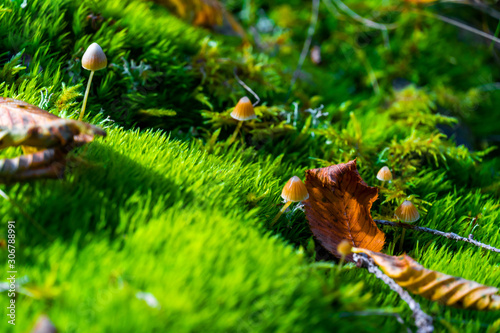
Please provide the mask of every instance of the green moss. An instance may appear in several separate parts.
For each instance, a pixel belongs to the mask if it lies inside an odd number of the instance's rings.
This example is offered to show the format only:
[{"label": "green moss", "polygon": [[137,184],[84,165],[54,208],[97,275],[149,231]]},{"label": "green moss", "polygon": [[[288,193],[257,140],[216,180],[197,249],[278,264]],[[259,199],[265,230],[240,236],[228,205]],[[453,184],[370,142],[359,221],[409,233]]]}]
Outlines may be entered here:
[{"label": "green moss", "polygon": [[[11,205],[2,205],[2,216],[17,221],[18,262],[22,264],[22,274],[30,280],[24,287],[39,297],[19,296],[18,327],[26,330],[38,313],[47,312],[63,331],[114,331],[118,332],[144,330],[209,331],[302,331],[306,329],[326,331],[333,321],[331,311],[343,309],[346,296],[333,292],[317,274],[309,269],[302,255],[279,239],[259,230],[262,214],[277,203],[274,194],[280,185],[275,175],[282,172],[279,159],[246,164],[235,157],[217,158],[156,133],[125,132],[117,129],[109,129],[109,136],[89,146],[83,154],[88,164],[75,166],[65,181],[52,181],[14,186],[7,191],[56,241],[49,241],[45,235],[40,233]],[[140,291],[152,293],[159,302],[161,309],[152,308],[135,296]],[[261,198],[254,209],[247,211],[247,201],[250,195]],[[9,325],[3,321],[2,326],[5,330]]]}]

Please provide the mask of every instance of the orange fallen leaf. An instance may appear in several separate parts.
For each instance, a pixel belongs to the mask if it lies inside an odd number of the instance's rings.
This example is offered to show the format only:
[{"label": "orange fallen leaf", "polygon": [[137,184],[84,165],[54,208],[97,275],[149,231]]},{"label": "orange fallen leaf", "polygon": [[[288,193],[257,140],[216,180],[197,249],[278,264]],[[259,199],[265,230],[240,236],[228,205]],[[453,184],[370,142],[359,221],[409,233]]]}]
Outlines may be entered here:
[{"label": "orange fallen leaf", "polygon": [[413,259],[407,255],[397,256],[391,256],[361,248],[352,248],[353,253],[363,253],[370,257],[381,268],[385,274],[393,279],[397,284],[411,292],[433,301],[437,301],[445,305],[450,306],[467,309],[486,310],[500,310],[500,297],[498,288],[480,284],[476,282],[457,277],[450,276],[440,272],[430,270],[425,268]]},{"label": "orange fallen leaf", "polygon": [[[306,216],[313,234],[323,247],[336,256],[340,258],[337,249],[338,244],[344,239],[348,241],[354,246],[368,249],[379,252],[383,248],[385,241],[385,235],[377,226],[373,220],[370,213],[371,206],[378,196],[378,189],[367,185],[360,176],[356,167],[356,160],[343,164],[333,165],[326,168],[306,170],[306,186],[309,193],[309,199],[305,201]],[[348,255],[345,260],[352,261],[352,255]]]}]

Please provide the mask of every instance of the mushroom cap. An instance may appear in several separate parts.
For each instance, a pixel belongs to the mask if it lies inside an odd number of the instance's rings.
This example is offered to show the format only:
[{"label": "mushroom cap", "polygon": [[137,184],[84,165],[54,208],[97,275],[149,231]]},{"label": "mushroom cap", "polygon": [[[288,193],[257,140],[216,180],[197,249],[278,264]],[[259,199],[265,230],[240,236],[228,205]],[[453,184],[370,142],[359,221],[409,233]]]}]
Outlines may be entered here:
[{"label": "mushroom cap", "polygon": [[231,114],[231,117],[235,119],[240,121],[244,121],[253,119],[257,118],[255,113],[254,108],[249,98],[245,96],[241,98],[235,107]]},{"label": "mushroom cap", "polygon": [[344,239],[339,243],[337,247],[337,251],[340,255],[345,256],[346,256],[352,253],[352,244],[348,241]]},{"label": "mushroom cap", "polygon": [[82,67],[88,70],[95,71],[103,69],[107,66],[107,59],[105,54],[100,46],[96,43],[92,43],[87,49],[84,54],[82,58]]},{"label": "mushroom cap", "polygon": [[305,185],[299,177],[293,176],[285,185],[282,191],[281,197],[288,202],[288,201],[297,202],[309,199],[309,195]]},{"label": "mushroom cap", "polygon": [[387,166],[383,166],[379,171],[377,175],[377,179],[381,181],[389,181],[393,179],[393,178],[392,174],[390,170]]},{"label": "mushroom cap", "polygon": [[45,315],[40,315],[42,316],[39,316],[36,322],[34,327],[31,332],[34,333],[56,333],[57,331],[56,327],[54,325],[49,318]]},{"label": "mushroom cap", "polygon": [[420,215],[417,209],[413,204],[411,201],[406,200],[396,209],[395,214],[399,220],[400,220],[407,223],[412,223],[417,221],[420,217]]}]

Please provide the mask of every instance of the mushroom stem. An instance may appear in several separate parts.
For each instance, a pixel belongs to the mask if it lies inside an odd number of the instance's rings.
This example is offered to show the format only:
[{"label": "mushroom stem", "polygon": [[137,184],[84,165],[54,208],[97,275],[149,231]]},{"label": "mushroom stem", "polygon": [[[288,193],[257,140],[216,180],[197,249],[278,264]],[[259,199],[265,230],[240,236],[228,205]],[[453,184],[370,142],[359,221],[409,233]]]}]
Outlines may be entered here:
[{"label": "mushroom stem", "polygon": [[237,135],[241,128],[243,123],[243,121],[239,121],[237,126],[231,138],[230,144],[232,144],[236,139]]},{"label": "mushroom stem", "polygon": [[404,228],[403,227],[400,243],[400,253],[403,249],[403,248],[405,233],[406,229]]},{"label": "mushroom stem", "polygon": [[345,260],[345,257],[347,257],[343,254],[341,254],[341,258],[337,268],[337,273],[340,273]]},{"label": "mushroom stem", "polygon": [[281,209],[273,220],[270,226],[272,227],[277,221],[279,218],[283,213],[293,202],[294,201],[289,201],[285,203],[285,204]]},{"label": "mushroom stem", "polygon": [[94,71],[91,71],[85,94],[83,103],[82,110],[80,114],[79,119],[81,121],[83,120],[84,112],[85,114],[86,105],[91,84],[94,73]]}]

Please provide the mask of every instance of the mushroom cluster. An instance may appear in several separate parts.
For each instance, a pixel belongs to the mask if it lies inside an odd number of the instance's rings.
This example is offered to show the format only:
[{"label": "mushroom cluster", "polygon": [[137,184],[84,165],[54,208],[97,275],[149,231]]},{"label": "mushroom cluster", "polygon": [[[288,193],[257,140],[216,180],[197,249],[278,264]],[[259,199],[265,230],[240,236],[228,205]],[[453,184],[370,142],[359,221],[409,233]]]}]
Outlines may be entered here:
[{"label": "mushroom cluster", "polygon": [[[419,220],[420,215],[417,209],[413,203],[409,200],[405,200],[395,211],[395,215],[397,219],[404,223],[413,223]],[[378,172],[376,178],[382,182],[382,189],[385,183],[386,182],[392,182],[393,176],[388,166],[383,166]],[[400,244],[400,249],[402,249],[404,241],[405,232],[406,228],[403,228]]]}]

